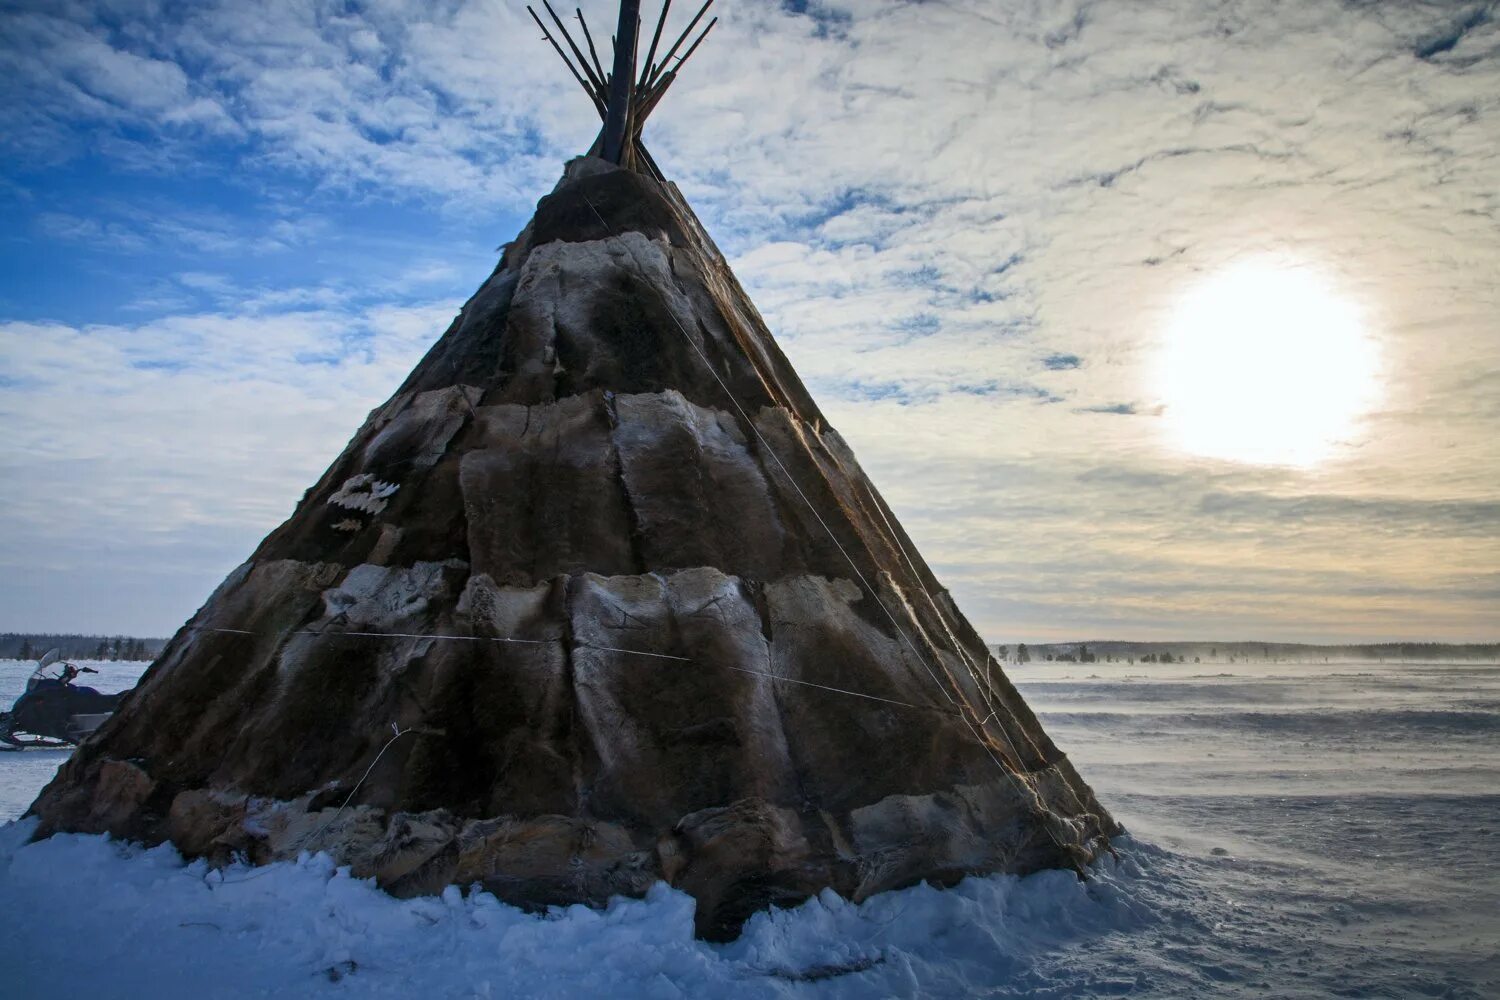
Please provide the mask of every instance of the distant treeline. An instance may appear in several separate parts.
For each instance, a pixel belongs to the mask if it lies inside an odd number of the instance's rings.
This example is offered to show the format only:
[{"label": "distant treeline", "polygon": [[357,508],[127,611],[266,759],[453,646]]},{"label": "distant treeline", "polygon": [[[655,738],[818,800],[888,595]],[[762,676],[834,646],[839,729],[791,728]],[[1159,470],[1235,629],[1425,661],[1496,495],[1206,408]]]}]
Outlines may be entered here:
[{"label": "distant treeline", "polygon": [[1500,643],[1459,644],[1414,642],[1329,645],[1243,641],[1229,642],[1151,642],[1092,641],[1044,644],[991,645],[991,649],[1001,660],[1009,662],[1035,662],[1039,661],[1151,663],[1160,662],[1328,662],[1338,660],[1377,661],[1500,661]]},{"label": "distant treeline", "polygon": [[38,658],[55,647],[63,659],[123,660],[146,661],[154,659],[164,647],[166,640],[162,638],[142,638],[122,635],[108,636],[73,634],[44,634],[0,633],[0,658],[29,660]]}]

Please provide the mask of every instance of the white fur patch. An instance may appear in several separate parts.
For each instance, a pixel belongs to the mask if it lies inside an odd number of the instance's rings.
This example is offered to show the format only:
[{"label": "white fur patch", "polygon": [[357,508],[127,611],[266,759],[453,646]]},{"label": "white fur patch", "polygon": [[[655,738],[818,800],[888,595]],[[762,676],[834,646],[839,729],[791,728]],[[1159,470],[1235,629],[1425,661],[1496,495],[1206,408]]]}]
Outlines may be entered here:
[{"label": "white fur patch", "polygon": [[376,480],[372,474],[359,474],[349,478],[327,502],[349,509],[363,512],[373,515],[381,513],[388,505],[389,499],[399,488],[399,484]]}]

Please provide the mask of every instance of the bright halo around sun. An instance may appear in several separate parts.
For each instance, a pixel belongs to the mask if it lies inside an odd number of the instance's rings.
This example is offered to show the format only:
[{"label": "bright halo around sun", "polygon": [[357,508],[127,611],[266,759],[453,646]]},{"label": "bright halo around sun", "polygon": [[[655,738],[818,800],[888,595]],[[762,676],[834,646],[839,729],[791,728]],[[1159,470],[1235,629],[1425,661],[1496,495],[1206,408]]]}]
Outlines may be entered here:
[{"label": "bright halo around sun", "polygon": [[1195,455],[1254,464],[1308,467],[1327,459],[1354,436],[1360,417],[1378,402],[1379,352],[1358,308],[1313,270],[1270,260],[1241,262],[1210,276],[1183,297],[1169,323],[1159,363],[1158,379],[1166,429],[1175,447]]}]

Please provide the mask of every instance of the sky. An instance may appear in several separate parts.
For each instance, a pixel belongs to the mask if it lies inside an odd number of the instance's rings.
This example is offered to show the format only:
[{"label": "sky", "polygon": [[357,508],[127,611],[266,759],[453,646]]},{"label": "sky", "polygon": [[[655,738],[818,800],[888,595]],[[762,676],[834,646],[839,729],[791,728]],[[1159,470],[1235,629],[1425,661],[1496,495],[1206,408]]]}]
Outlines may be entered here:
[{"label": "sky", "polygon": [[[1083,639],[1494,640],[1500,616],[1500,8],[1495,2],[1140,0],[1089,2],[719,0],[719,24],[650,121],[645,141],[707,225],[810,389],[980,633],[998,642]],[[278,522],[439,335],[598,124],[592,108],[515,0],[294,1],[0,0],[0,629],[169,635]],[[612,4],[586,0],[596,26],[612,22]]]}]

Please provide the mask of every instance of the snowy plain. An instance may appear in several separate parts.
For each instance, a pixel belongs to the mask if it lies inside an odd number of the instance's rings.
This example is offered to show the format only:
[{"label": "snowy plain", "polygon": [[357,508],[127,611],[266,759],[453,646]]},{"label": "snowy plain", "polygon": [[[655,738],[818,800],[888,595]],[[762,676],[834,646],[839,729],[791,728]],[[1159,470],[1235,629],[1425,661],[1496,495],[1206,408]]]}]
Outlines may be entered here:
[{"label": "snowy plain", "polygon": [[[659,885],[646,900],[618,900],[603,912],[576,907],[530,916],[481,894],[399,901],[339,872],[322,856],[260,869],[207,870],[172,851],[71,834],[29,844],[30,820],[0,825],[0,909],[12,919],[0,940],[0,995],[8,997],[569,997],[1153,996],[1500,997],[1500,666],[1437,663],[1243,664],[1033,664],[1009,670],[1043,724],[1131,833],[1085,883],[1066,873],[973,878],[946,892],[919,885],[854,906],[828,894],[795,910],[759,915],[736,943],[710,946],[691,938],[692,899]],[[63,758],[59,752],[0,753],[0,822],[20,816]],[[29,665],[0,660],[0,701],[7,706],[21,690]],[[129,687],[141,665],[97,663],[101,690]]]}]

